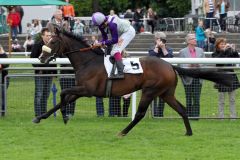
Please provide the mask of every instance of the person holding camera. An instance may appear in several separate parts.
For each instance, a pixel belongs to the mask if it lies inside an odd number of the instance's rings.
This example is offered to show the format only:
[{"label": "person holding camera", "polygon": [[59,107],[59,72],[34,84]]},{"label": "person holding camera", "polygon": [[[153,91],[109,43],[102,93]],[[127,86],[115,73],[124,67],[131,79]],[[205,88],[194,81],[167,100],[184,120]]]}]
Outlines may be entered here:
[{"label": "person holding camera", "polygon": [[[230,118],[235,118],[237,117],[235,103],[235,98],[236,94],[235,90],[240,87],[239,81],[236,74],[233,73],[232,76],[234,82],[231,87],[227,87],[223,85],[217,84],[214,85],[214,88],[218,89],[218,106],[219,118],[224,118],[224,105],[226,94],[227,92],[229,96],[230,116]],[[226,39],[224,38],[218,38],[216,41],[215,47],[215,51],[212,55],[213,58],[239,58],[238,52],[236,51],[235,46],[234,44],[230,44],[226,43]],[[217,67],[224,67],[228,66],[229,67],[233,66],[233,64],[216,64]],[[234,72],[234,70],[232,69],[227,69],[223,71]]]},{"label": "person holding camera", "polygon": [[[166,36],[164,32],[156,32],[155,35],[155,44],[148,50],[149,56],[154,56],[160,58],[172,58],[173,56],[173,50],[166,45],[167,39],[166,41]],[[164,102],[159,96],[159,101],[157,101],[158,99],[156,98],[154,99],[153,104],[153,116],[159,117],[163,117],[164,106]]]}]

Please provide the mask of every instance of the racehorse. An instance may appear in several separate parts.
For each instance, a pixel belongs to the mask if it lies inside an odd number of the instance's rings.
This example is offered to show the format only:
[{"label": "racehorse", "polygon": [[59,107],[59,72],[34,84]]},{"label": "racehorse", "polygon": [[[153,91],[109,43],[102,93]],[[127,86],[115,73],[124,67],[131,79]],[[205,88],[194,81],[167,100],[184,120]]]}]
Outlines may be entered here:
[{"label": "racehorse", "polygon": [[[205,79],[218,83],[230,86],[232,83],[231,75],[224,73],[211,70],[202,70],[197,68],[193,69],[186,69],[171,65],[171,64],[161,59],[154,57],[141,57],[139,60],[143,69],[143,74],[125,74],[125,78],[120,80],[113,80],[112,85],[111,96],[121,96],[138,90],[142,91],[141,97],[136,114],[133,121],[117,135],[121,136],[125,136],[144,116],[150,103],[155,97],[159,96],[172,108],[181,116],[184,122],[186,130],[186,135],[190,136],[193,134],[185,108],[175,97],[175,91],[178,81],[176,71],[177,71],[179,75]],[[41,119],[45,119],[59,109],[63,112],[65,109],[63,106],[74,101],[80,97],[90,97],[94,96],[101,97],[105,97],[105,88],[108,78],[104,65],[104,54],[101,49],[92,47],[86,43],[83,39],[63,30],[55,25],[52,25],[53,32],[53,36],[46,46],[43,47],[43,51],[39,58],[42,63],[47,63],[56,57],[62,56],[64,55],[68,57],[75,71],[75,76],[76,86],[63,90],[62,89],[60,102],[46,113],[33,119],[33,123],[39,123]],[[66,124],[68,119],[63,118]]]}]

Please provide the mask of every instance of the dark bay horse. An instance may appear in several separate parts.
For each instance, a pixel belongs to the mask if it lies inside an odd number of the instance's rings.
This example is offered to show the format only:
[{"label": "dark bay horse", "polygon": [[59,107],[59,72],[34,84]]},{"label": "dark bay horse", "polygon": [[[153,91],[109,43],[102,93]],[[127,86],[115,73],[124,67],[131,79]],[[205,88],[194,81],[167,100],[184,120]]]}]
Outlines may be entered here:
[{"label": "dark bay horse", "polygon": [[[176,70],[180,76],[181,75],[205,79],[226,85],[231,85],[232,81],[231,76],[225,73],[220,73],[215,71],[209,70],[208,71],[199,69],[185,69],[175,66],[173,66],[169,63],[161,59],[154,57],[143,57],[139,59],[143,69],[143,74],[125,74],[125,79],[113,81],[111,93],[112,96],[121,96],[141,89],[142,92],[141,97],[136,114],[133,121],[124,129],[119,134],[119,136],[123,136],[127,134],[144,116],[150,103],[155,97],[159,96],[183,118],[186,130],[186,135],[192,135],[192,131],[187,114],[186,113],[185,108],[175,97],[175,91],[177,84],[177,77]],[[45,119],[59,109],[66,110],[63,106],[74,101],[80,97],[90,97],[94,96],[101,97],[105,97],[105,89],[108,78],[104,65],[104,59],[103,52],[100,48],[94,49],[89,49],[90,46],[81,38],[65,31],[60,30],[58,27],[54,26],[54,35],[48,44],[44,48],[42,53],[39,58],[42,63],[48,63],[53,57],[61,56],[65,54],[69,59],[75,71],[76,86],[66,89],[61,92],[61,101],[53,108],[46,113],[33,119],[33,123],[39,123],[41,119]],[[65,124],[68,120],[64,120]]]}]

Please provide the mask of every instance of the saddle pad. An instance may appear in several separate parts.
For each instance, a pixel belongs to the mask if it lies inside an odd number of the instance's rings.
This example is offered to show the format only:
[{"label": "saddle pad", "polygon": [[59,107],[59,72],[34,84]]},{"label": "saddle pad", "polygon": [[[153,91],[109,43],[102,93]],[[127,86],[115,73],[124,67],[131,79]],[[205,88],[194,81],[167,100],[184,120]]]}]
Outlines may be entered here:
[{"label": "saddle pad", "polygon": [[[143,73],[143,70],[141,64],[139,60],[139,58],[123,58],[124,69],[124,73],[137,74]],[[110,76],[113,65],[110,61],[110,59],[109,61],[110,55],[108,55],[104,57],[104,63],[106,71],[107,71],[108,77]],[[117,73],[117,69],[116,68],[115,74]]]}]

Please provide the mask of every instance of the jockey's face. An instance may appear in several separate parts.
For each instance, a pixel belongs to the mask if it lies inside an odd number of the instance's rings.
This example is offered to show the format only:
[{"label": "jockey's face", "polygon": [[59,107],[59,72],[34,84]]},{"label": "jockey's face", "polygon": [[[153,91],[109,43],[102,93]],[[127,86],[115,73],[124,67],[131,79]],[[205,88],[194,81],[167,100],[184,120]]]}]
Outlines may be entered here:
[{"label": "jockey's face", "polygon": [[106,22],[104,22],[99,26],[102,28],[106,28],[108,24],[107,20]]},{"label": "jockey's face", "polygon": [[104,28],[106,28],[108,24],[107,20],[106,22],[103,23]]}]

